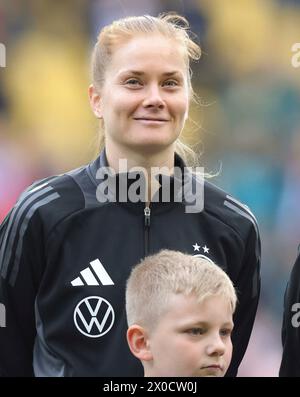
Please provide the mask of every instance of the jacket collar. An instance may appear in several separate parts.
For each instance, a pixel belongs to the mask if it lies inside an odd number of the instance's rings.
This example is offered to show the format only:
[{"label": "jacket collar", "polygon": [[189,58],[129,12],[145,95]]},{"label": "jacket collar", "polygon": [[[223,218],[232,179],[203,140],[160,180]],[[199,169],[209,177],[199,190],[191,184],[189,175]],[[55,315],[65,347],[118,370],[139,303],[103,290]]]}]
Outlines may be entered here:
[{"label": "jacket collar", "polygon": [[[160,188],[152,199],[151,206],[161,204],[173,204],[175,203],[193,206],[193,201],[196,198],[194,192],[200,192],[202,195],[199,202],[203,200],[204,190],[204,179],[194,174],[191,168],[186,166],[182,158],[177,154],[175,154],[175,172],[173,176],[159,175]],[[88,171],[95,185],[98,186],[106,180],[102,176],[101,170],[109,168],[105,151],[104,149],[100,154],[88,167]],[[130,187],[138,181],[133,174],[123,173],[118,174],[114,174],[116,189],[110,189],[110,200],[124,204],[123,200],[120,200],[119,187],[126,181],[126,186],[129,192]],[[169,186],[170,194],[164,195],[162,187]],[[127,200],[127,204],[141,204],[145,207],[145,201],[131,202]],[[196,211],[189,211],[192,212],[199,212],[198,210]]]}]

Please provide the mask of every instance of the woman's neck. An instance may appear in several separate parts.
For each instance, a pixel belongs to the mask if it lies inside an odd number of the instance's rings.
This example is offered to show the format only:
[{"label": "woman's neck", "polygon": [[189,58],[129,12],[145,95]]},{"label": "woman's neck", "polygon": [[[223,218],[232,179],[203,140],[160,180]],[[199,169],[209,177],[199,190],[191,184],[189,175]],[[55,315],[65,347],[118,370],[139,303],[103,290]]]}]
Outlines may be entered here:
[{"label": "woman's neck", "polygon": [[[135,167],[144,168],[150,175],[151,171],[151,168],[156,167],[160,168],[165,167],[172,173],[174,165],[174,155],[175,149],[174,145],[160,151],[148,151],[138,152],[129,148],[128,149],[116,150],[107,143],[106,148],[106,154],[108,165],[114,169],[116,173],[126,171],[124,168],[126,162],[127,166],[127,171]],[[120,160],[127,160],[124,162],[120,162]]]},{"label": "woman's neck", "polygon": [[133,168],[137,168],[142,171],[143,171],[147,181],[148,191],[148,196],[147,205],[149,205],[150,199],[155,193],[159,185],[155,178],[157,174],[173,175],[174,171],[174,160],[175,144],[165,149],[157,152],[151,151],[138,152],[129,148],[120,150],[116,150],[115,145],[110,145],[108,141],[105,148],[108,165],[117,173],[130,172]]}]

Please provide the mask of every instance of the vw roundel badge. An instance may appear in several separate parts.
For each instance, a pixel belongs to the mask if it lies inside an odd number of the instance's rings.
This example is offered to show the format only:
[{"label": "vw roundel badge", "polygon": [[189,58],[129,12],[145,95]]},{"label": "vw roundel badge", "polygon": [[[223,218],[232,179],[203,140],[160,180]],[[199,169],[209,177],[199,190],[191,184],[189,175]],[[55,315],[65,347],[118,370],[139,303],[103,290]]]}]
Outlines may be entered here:
[{"label": "vw roundel badge", "polygon": [[97,338],[102,336],[109,332],[112,327],[114,323],[115,318],[115,314],[113,308],[109,302],[105,299],[101,297],[97,296],[91,296],[83,299],[78,303],[74,311],[74,321],[75,325],[79,332],[88,337]]}]

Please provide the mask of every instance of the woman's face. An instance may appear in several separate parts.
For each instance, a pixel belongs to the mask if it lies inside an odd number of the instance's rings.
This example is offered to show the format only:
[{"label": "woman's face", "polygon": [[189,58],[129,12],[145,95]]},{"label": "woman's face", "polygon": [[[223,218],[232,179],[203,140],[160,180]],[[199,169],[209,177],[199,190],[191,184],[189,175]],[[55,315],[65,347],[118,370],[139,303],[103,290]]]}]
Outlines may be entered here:
[{"label": "woman's face", "polygon": [[116,150],[120,157],[127,149],[145,152],[154,152],[163,150],[173,145],[180,134],[188,114],[189,98],[187,75],[187,67],[185,63],[182,48],[174,41],[159,35],[155,36],[135,37],[116,48],[106,72],[104,85],[99,96],[93,91],[91,96],[95,96],[92,103],[98,114],[104,121],[106,144],[110,149]]}]

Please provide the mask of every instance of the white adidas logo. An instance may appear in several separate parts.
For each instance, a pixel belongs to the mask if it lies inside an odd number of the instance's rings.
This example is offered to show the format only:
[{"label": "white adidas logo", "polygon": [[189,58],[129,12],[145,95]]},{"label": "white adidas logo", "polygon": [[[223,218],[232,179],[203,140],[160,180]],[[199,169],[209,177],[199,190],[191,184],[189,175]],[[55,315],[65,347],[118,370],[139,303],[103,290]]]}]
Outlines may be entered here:
[{"label": "white adidas logo", "polygon": [[[114,285],[114,283],[107,272],[102,264],[99,259],[97,259],[91,262],[90,263],[90,264],[94,272],[93,273],[90,267],[86,268],[79,273],[82,275],[78,277],[71,281],[72,286],[81,286],[85,285],[94,286],[100,285],[100,283],[103,285]],[[98,281],[96,277],[96,275],[98,277]]]}]

